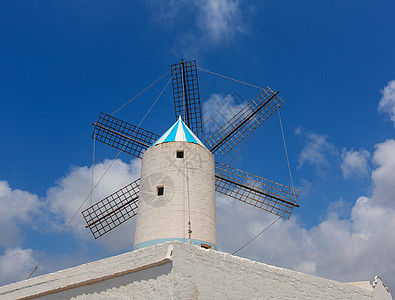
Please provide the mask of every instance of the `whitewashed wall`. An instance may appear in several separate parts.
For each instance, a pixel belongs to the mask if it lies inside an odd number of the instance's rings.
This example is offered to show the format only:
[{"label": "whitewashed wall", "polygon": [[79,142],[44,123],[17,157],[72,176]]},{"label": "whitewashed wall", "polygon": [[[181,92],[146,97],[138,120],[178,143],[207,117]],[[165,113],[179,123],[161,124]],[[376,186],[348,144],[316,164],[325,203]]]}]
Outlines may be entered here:
[{"label": "whitewashed wall", "polygon": [[[197,299],[352,299],[387,299],[374,297],[376,287],[371,291],[346,284],[252,261],[216,251],[199,248],[195,246],[179,242],[168,242],[99,261],[20,282],[0,288],[0,299],[12,299],[43,295],[38,299]],[[381,291],[375,295],[382,297],[390,296]]]}]

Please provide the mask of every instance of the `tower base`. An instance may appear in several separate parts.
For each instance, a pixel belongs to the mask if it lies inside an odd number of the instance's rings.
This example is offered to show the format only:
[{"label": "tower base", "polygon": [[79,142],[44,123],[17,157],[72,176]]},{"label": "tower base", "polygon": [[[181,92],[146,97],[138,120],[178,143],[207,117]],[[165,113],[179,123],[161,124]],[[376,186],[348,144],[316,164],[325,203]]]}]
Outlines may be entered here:
[{"label": "tower base", "polygon": [[216,250],[216,245],[210,242],[196,239],[191,239],[191,240],[184,238],[164,238],[162,239],[157,239],[144,242],[142,242],[134,246],[135,250],[163,243],[173,241],[178,241],[183,242],[187,244],[191,244],[199,247],[212,249]]}]

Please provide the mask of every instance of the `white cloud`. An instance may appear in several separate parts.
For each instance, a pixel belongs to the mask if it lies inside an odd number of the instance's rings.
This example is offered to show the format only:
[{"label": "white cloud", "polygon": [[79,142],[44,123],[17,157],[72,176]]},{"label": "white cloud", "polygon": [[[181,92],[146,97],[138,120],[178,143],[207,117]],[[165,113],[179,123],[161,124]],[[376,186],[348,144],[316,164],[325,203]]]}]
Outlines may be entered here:
[{"label": "white cloud", "polygon": [[[331,204],[325,220],[312,228],[306,229],[296,215],[287,221],[278,221],[275,225],[256,240],[237,254],[271,264],[341,281],[348,281],[373,280],[375,275],[380,275],[391,290],[395,290],[395,264],[393,252],[395,248],[395,180],[395,140],[389,140],[377,145],[373,157],[378,167],[372,172],[373,193],[371,197],[360,196],[351,208],[351,217],[347,204],[341,200]],[[247,205],[235,201],[228,203],[222,201],[221,206],[217,206],[218,242],[223,250],[231,252],[238,248],[274,221],[276,217],[257,209],[253,210]]]},{"label": "white cloud", "polygon": [[20,226],[27,225],[34,226],[34,222],[39,216],[42,205],[37,196],[28,192],[19,190],[18,189],[12,190],[6,181],[0,181],[0,246],[14,246],[20,243],[22,238],[20,230]]},{"label": "white cloud", "polygon": [[358,151],[351,150],[347,150],[344,148],[341,155],[342,161],[340,166],[343,174],[343,177],[347,179],[353,177],[359,177],[368,176],[370,170],[369,163],[370,153],[366,150],[362,149]]},{"label": "white cloud", "polygon": [[203,102],[203,119],[205,130],[210,133],[216,130],[241,110],[246,104],[246,102],[240,103],[236,103],[235,97],[233,95],[229,95],[223,96],[219,94],[211,94],[209,99]]},{"label": "white cloud", "polygon": [[326,166],[329,164],[328,157],[338,156],[338,150],[332,143],[328,142],[328,136],[314,133],[310,133],[306,135],[305,144],[299,156],[299,167],[303,166],[304,164],[308,164],[318,166]]},{"label": "white cloud", "polygon": [[[177,55],[181,54],[186,57],[196,57],[199,52],[208,50],[214,46],[222,45],[231,41],[238,35],[246,32],[246,26],[243,20],[243,14],[240,6],[241,0],[184,0],[182,1],[151,1],[151,5],[155,7],[157,12],[155,15],[156,19],[167,26],[175,24],[179,20],[183,29],[180,33],[175,36],[176,43],[172,50]],[[189,28],[187,24],[192,24]]]},{"label": "white cloud", "polygon": [[395,127],[395,80],[391,80],[393,81],[388,82],[387,86],[381,91],[382,95],[382,97],[379,103],[378,110],[379,112],[383,113],[388,114],[391,120],[392,121],[393,121]]},{"label": "white cloud", "polygon": [[19,247],[14,248],[7,248],[4,253],[4,255],[0,256],[0,285],[2,285],[26,279],[37,263],[37,260],[34,256],[33,249],[23,249]]},{"label": "white cloud", "polygon": [[[0,181],[0,245],[5,247],[14,246],[20,243],[22,239],[20,227],[28,224],[33,230],[38,229],[45,232],[62,230],[67,222],[69,221],[86,198],[90,192],[92,168],[84,166],[85,167],[73,167],[68,175],[58,180],[57,185],[48,189],[46,197],[41,199],[36,195],[16,189],[12,190],[6,181]],[[137,159],[132,160],[129,164],[118,159],[114,161],[109,160],[96,164],[94,168],[94,185],[96,183],[108,167],[113,163],[106,175],[94,191],[92,204],[108,196],[136,179],[140,177],[140,167],[141,161]],[[74,234],[80,238],[91,238],[90,233],[85,227],[85,222],[80,212],[76,216],[75,220],[70,224],[70,228]],[[117,245],[117,248],[122,247],[129,246],[131,242],[123,242],[118,244],[111,243],[102,243],[110,247]],[[123,234],[130,231],[122,228],[114,231]],[[86,208],[91,205],[89,198],[85,203],[81,210]],[[113,238],[118,234],[113,234]],[[123,237],[119,240],[123,241]]]},{"label": "white cloud", "polygon": [[373,160],[378,166],[372,173],[372,178],[374,185],[374,195],[378,202],[383,205],[387,205],[395,209],[395,144],[395,140],[388,140],[383,143],[376,145],[376,150],[373,156]]},{"label": "white cloud", "polygon": [[[21,227],[26,226],[39,231],[43,234],[61,231],[80,206],[90,191],[92,168],[84,166],[85,167],[73,167],[69,174],[57,181],[57,185],[49,189],[45,198],[40,199],[35,195],[28,192],[10,188],[7,182],[0,180],[0,246],[7,247],[20,245],[23,239]],[[129,221],[111,231],[99,239],[95,241],[89,230],[85,228],[85,222],[80,210],[68,229],[80,244],[80,247],[84,248],[85,243],[95,242],[97,252],[101,249],[112,252],[124,249],[132,249],[135,221]],[[140,176],[140,160],[134,159],[129,164],[117,159],[94,192],[93,203],[102,199],[126,185]],[[0,258],[0,277],[3,284],[27,278],[34,266],[33,250],[18,248],[6,248],[5,253]],[[95,183],[113,161],[105,160],[104,162],[96,164],[94,168]],[[37,273],[47,270],[56,270],[56,263],[49,266],[44,262]],[[78,261],[85,254],[75,254],[73,259]],[[88,200],[82,209],[84,209],[90,205]],[[13,270],[9,271],[13,264],[18,264]],[[68,266],[57,263],[57,266],[69,267]],[[69,263],[73,263],[70,258]],[[39,249],[44,251],[47,249]]]},{"label": "white cloud", "polygon": [[232,40],[235,35],[244,32],[244,26],[242,22],[242,16],[240,8],[240,0],[200,0],[194,2],[198,10],[197,24],[201,31],[203,36],[207,37],[212,41],[216,43]]},{"label": "white cloud", "polygon": [[[68,222],[83,202],[90,191],[92,169],[88,167],[73,167],[70,173],[57,182],[57,186],[50,188],[47,192],[46,202],[48,206],[48,210],[57,218],[56,223],[58,229],[62,229],[64,225]],[[113,164],[103,179],[94,191],[92,204],[103,199],[136,179],[140,177],[140,167],[141,161],[137,159],[132,160],[129,165],[118,158],[114,163],[112,160],[107,160],[94,166],[94,185],[111,164]],[[130,227],[121,226],[112,232],[96,241],[106,247],[113,249],[123,249],[131,245],[131,241]],[[85,222],[81,214],[82,213],[78,213],[75,219],[70,225],[72,232],[80,238],[91,239],[91,233],[85,227]],[[91,205],[88,199],[81,210],[83,210]]]}]

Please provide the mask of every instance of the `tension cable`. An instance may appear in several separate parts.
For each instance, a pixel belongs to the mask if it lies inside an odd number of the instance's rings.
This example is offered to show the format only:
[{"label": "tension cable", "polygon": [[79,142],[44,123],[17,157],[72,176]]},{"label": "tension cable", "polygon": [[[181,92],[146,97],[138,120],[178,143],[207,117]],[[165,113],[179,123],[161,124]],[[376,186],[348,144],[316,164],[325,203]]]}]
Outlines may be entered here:
[{"label": "tension cable", "polygon": [[[158,79],[151,84],[140,92],[140,93],[135,96],[119,108],[112,113],[111,116],[113,115],[127,105],[132,101],[138,97],[143,93],[150,88],[159,81],[171,71],[168,71]],[[166,88],[168,84],[167,83],[165,88]]]},{"label": "tension cable", "polygon": [[263,230],[257,235],[252,239],[237,250],[236,251],[232,253],[232,255],[236,254],[236,253],[245,247],[261,235],[266,231],[280,219],[282,217],[279,217],[267,227]]},{"label": "tension cable", "polygon": [[221,77],[243,84],[256,88],[263,90],[264,90],[264,88],[254,85],[238,80],[227,76],[223,75],[207,70],[197,67],[196,68],[198,69],[205,72]]},{"label": "tension cable", "polygon": [[[288,154],[286,144],[285,137],[282,124],[281,118],[279,110],[278,109],[278,113],[281,130],[284,147],[286,156],[289,173],[293,192],[292,194],[295,196],[294,193],[294,187],[292,175],[290,166]],[[232,253],[232,255],[236,254],[238,252],[256,239],[266,231],[278,221],[281,217],[280,215],[279,217],[257,235],[248,242],[241,247],[239,249]]]}]

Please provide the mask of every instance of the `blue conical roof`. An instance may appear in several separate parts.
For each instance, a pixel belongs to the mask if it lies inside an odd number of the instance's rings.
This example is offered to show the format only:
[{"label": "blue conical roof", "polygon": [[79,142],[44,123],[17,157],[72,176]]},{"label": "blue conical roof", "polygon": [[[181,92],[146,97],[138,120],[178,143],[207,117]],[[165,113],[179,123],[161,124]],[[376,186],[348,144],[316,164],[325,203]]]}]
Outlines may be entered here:
[{"label": "blue conical roof", "polygon": [[188,142],[198,144],[204,147],[206,147],[204,145],[195,135],[182,120],[180,116],[177,122],[163,135],[151,146],[154,146],[163,143],[171,142],[180,141]]}]

